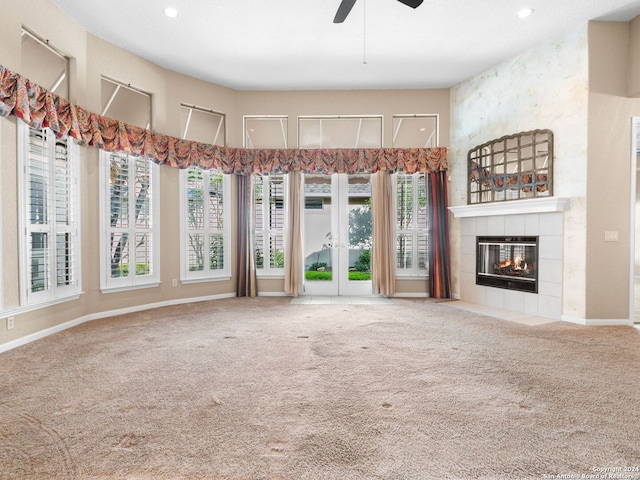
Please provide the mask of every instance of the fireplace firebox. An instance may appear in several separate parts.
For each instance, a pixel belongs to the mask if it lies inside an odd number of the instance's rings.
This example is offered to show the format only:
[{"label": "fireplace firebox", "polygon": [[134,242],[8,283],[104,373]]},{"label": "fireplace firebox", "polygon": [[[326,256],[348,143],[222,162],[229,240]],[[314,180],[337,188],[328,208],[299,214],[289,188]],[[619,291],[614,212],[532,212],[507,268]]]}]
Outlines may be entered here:
[{"label": "fireplace firebox", "polygon": [[538,259],[538,237],[510,236],[478,236],[476,239],[477,247],[476,284],[487,286],[534,293],[538,293],[538,273],[537,269]]}]

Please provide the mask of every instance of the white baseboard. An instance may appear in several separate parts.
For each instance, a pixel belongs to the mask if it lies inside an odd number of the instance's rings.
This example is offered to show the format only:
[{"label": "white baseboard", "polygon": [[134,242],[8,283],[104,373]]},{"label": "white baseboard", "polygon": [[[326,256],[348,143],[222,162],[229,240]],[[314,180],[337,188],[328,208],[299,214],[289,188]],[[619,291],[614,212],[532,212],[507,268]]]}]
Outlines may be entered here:
[{"label": "white baseboard", "polygon": [[284,292],[258,292],[258,296],[261,297],[281,297],[292,296]]},{"label": "white baseboard", "polygon": [[633,326],[634,322],[629,319],[589,319],[567,316],[569,315],[562,315],[561,320],[566,322],[573,323],[586,326]]},{"label": "white baseboard", "polygon": [[391,296],[394,298],[428,298],[428,294],[426,293],[414,292],[416,293],[397,293]]},{"label": "white baseboard", "polygon": [[113,310],[89,314],[31,334],[0,345],[0,353],[19,347],[54,334],[90,321],[115,316],[163,307],[198,302],[216,300],[235,297],[235,293],[198,297],[171,300],[149,304],[139,305]]}]

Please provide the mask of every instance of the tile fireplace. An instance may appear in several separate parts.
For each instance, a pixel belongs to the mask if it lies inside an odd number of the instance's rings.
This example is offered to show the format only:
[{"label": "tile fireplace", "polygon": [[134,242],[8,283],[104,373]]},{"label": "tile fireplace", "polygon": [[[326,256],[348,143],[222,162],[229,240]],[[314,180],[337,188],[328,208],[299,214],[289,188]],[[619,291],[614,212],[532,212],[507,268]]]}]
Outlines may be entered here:
[{"label": "tile fireplace", "polygon": [[[563,300],[564,214],[571,204],[567,198],[550,197],[500,202],[489,204],[452,206],[450,210],[460,222],[459,255],[456,263],[459,279],[459,299],[463,301],[529,315],[558,320],[562,317]],[[527,251],[532,249],[524,240],[525,253],[521,255],[528,265],[529,273],[521,272],[535,278],[535,290],[500,288],[477,283],[478,245],[479,237],[494,239],[495,237],[527,239],[537,241],[535,259],[531,260]],[[498,274],[502,280],[513,282],[523,277],[513,266],[513,273],[503,268]],[[503,263],[488,258],[488,252],[484,263],[492,269],[494,263]],[[492,275],[484,275],[485,280]]]}]

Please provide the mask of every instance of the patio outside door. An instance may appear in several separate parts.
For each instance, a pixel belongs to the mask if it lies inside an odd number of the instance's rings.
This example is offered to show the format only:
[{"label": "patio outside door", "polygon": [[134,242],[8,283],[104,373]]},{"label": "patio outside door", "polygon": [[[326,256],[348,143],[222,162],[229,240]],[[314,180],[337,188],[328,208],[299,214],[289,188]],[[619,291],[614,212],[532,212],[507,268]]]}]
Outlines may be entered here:
[{"label": "patio outside door", "polygon": [[371,271],[372,219],[371,202],[371,183],[369,174],[348,175],[344,174],[325,175],[309,174],[305,176],[305,230],[304,295],[344,295],[351,296],[372,294]]}]

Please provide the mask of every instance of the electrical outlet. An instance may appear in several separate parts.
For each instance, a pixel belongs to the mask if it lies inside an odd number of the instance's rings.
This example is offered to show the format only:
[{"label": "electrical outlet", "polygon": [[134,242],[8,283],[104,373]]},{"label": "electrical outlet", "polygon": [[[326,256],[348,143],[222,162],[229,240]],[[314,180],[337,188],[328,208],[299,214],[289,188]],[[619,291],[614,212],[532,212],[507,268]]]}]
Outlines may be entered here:
[{"label": "electrical outlet", "polygon": [[13,329],[15,325],[15,317],[11,316],[9,317],[7,317],[6,322],[7,330]]},{"label": "electrical outlet", "polygon": [[173,287],[177,287],[178,283],[177,284],[177,279],[172,279],[172,285]]},{"label": "electrical outlet", "polygon": [[618,231],[605,231],[605,242],[617,242],[618,240]]}]

